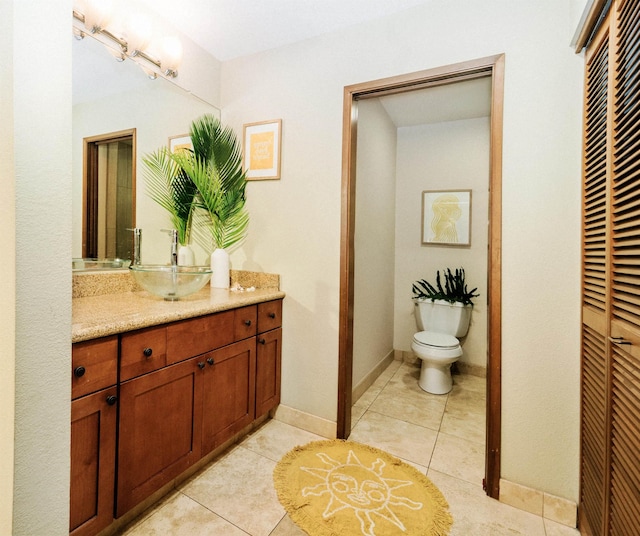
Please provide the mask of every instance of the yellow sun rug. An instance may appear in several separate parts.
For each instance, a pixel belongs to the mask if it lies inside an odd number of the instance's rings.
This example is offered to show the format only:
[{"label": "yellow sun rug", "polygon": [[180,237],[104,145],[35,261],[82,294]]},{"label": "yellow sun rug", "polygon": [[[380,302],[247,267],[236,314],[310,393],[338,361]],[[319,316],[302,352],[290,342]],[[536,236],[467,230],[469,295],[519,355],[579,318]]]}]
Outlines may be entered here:
[{"label": "yellow sun rug", "polygon": [[444,496],[432,482],[415,468],[385,452],[370,446],[343,440],[322,440],[294,448],[279,461],[274,471],[275,487],[280,501],[293,521],[311,536],[382,536],[395,535],[418,536],[446,536],[453,522]]}]

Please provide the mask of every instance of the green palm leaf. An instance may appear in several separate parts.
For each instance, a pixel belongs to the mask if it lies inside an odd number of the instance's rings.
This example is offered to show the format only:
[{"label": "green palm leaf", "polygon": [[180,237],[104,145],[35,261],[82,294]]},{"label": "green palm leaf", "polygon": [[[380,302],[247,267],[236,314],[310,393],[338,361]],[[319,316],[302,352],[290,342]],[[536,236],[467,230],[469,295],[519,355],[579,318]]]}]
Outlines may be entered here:
[{"label": "green palm leaf", "polygon": [[223,126],[213,115],[206,114],[192,122],[190,133],[193,150],[171,153],[166,149],[161,149],[143,158],[148,194],[170,213],[172,223],[178,231],[182,243],[182,237],[191,238],[191,229],[195,229],[193,236],[207,251],[212,247],[228,249],[241,243],[246,236],[249,220],[245,205],[246,174],[243,170],[241,148],[232,129]]},{"label": "green palm leaf", "polygon": [[178,237],[181,244],[188,244],[190,239],[193,211],[193,202],[198,190],[195,185],[181,168],[166,148],[162,148],[143,157],[145,182],[147,187],[147,192],[153,200],[169,212],[172,225],[178,230]]}]

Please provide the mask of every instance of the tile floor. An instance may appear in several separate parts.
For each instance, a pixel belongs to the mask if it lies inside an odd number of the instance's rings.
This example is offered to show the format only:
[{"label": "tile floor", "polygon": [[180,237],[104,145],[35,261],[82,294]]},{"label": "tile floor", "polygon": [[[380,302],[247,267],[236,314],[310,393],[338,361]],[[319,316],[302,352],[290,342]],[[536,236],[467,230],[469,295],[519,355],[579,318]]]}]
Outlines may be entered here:
[{"label": "tile floor", "polygon": [[[419,370],[416,366],[394,361],[353,407],[351,439],[383,449],[407,461],[426,473],[448,500],[454,520],[451,536],[577,536],[578,531],[506,505],[487,497],[481,486],[484,470],[484,379],[468,375],[455,375],[452,393],[439,396],[426,394],[417,385]],[[293,447],[322,437],[271,419],[143,515],[122,534],[130,536],[301,536],[305,534],[292,523],[279,503],[272,482],[272,472],[278,460]]]}]

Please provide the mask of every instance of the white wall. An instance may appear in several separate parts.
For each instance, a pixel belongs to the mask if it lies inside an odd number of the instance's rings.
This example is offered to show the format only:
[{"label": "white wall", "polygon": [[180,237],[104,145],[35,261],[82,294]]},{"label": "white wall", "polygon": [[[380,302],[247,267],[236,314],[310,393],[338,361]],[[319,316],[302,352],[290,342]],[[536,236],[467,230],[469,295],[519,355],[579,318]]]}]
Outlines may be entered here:
[{"label": "white wall", "polygon": [[[15,363],[15,455],[13,525],[13,536],[42,534],[61,535],[68,533],[69,491],[70,380],[71,360],[71,274],[68,261],[71,255],[71,75],[70,0],[38,0],[30,2],[13,1],[14,20],[7,23],[13,26],[13,70],[2,74],[8,76],[14,87],[13,120],[16,226],[16,330]],[[31,30],[38,27],[37,39]]]},{"label": "white wall", "polygon": [[[488,118],[472,119],[402,128],[398,130],[396,226],[396,259],[395,328],[394,347],[399,350],[410,351],[412,337],[416,330],[412,298],[412,285],[416,280],[425,279],[434,285],[438,269],[444,278],[444,268],[464,268],[469,289],[478,288],[479,297],[475,298],[470,330],[463,342],[462,362],[485,367],[487,342],[487,286],[488,208],[490,125]],[[452,247],[421,244],[422,191],[427,190],[443,190],[448,189],[472,189],[471,226],[471,247]]]},{"label": "white wall", "polygon": [[3,119],[0,123],[0,190],[3,194],[0,198],[0,225],[5,237],[3,245],[3,260],[0,266],[0,339],[0,381],[0,496],[0,534],[11,534],[13,497],[15,386],[15,309],[16,298],[15,277],[16,244],[15,235],[15,178],[13,132],[14,128],[13,113],[13,3],[7,0],[1,0],[0,5],[0,50],[4,51],[0,56],[0,71],[3,75],[0,79],[0,115]]},{"label": "white wall", "polygon": [[[192,121],[207,112],[219,118],[219,110],[208,104],[161,80],[149,81],[148,87],[73,106],[73,257],[82,257],[82,231],[83,183],[82,176],[83,154],[83,138],[127,129],[136,128],[136,226],[142,229],[142,263],[167,264],[170,259],[170,238],[162,229],[172,228],[168,213],[148,196],[144,177],[146,172],[141,158],[158,149],[167,146],[169,137],[188,133]],[[209,264],[208,254],[194,243],[193,248],[196,254],[196,263]],[[173,109],[172,113],[165,112]]]},{"label": "white wall", "polygon": [[579,271],[581,58],[568,47],[576,22],[575,1],[435,0],[394,16],[254,56],[222,64],[222,121],[241,131],[243,123],[283,118],[282,180],[249,184],[248,205],[252,220],[247,243],[231,257],[236,268],[251,267],[279,273],[285,292],[282,403],[327,419],[336,420],[338,345],[342,112],[343,86],[501,53],[506,53],[503,165],[503,348],[502,475],[507,479],[577,501],[578,490]]},{"label": "white wall", "polygon": [[353,387],[357,386],[393,349],[393,320],[395,228],[396,128],[378,99],[371,99],[358,102],[356,194],[354,250],[355,254],[353,348]]}]

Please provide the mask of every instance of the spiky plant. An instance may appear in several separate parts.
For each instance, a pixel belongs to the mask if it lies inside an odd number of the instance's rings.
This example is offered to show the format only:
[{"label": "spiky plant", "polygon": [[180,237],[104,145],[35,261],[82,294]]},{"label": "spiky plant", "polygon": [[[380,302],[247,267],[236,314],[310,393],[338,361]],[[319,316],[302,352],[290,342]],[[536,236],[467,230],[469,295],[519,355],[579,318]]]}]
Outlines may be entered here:
[{"label": "spiky plant", "polygon": [[451,269],[447,268],[444,272],[445,280],[445,285],[443,289],[440,275],[440,271],[437,271],[435,286],[423,279],[415,282],[412,287],[415,298],[436,300],[436,299],[448,301],[449,303],[460,302],[464,304],[473,306],[472,298],[478,297],[477,287],[469,291],[465,281],[465,272],[463,268],[457,269],[452,273]]},{"label": "spiky plant", "polygon": [[169,150],[165,147],[143,157],[144,169],[144,176],[148,194],[152,199],[169,212],[172,225],[178,232],[178,237],[180,244],[185,245],[190,244],[192,225],[194,214],[194,200],[197,193],[197,187],[180,166]]}]

